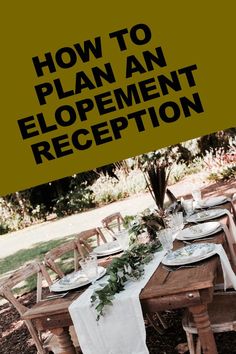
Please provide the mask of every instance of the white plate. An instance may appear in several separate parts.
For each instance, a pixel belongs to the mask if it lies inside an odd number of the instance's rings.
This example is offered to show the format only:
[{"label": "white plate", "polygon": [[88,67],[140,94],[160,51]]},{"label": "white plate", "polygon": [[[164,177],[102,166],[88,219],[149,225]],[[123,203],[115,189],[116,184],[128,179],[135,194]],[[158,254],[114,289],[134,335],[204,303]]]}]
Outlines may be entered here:
[{"label": "white plate", "polygon": [[220,217],[221,216],[225,214],[225,210],[223,209],[211,209],[213,210],[202,211],[192,215],[191,216],[187,218],[187,222],[200,222],[209,220]]},{"label": "white plate", "polygon": [[170,266],[176,266],[181,265],[188,264],[200,261],[213,255],[214,253],[215,248],[215,244],[211,243],[202,243],[197,244],[193,244],[189,245],[167,254],[162,261],[163,264]]},{"label": "white plate", "polygon": [[[74,272],[67,275],[56,282],[50,286],[50,291],[54,292],[58,292],[71,290],[90,284],[91,282],[84,274],[81,269],[77,272]],[[98,269],[98,279],[102,277],[106,272],[106,268],[99,266]]]},{"label": "white plate", "polygon": [[220,231],[221,227],[220,223],[218,222],[206,222],[204,223],[195,225],[185,229],[181,230],[176,236],[177,239],[180,240],[191,240],[208,236]]},{"label": "white plate", "polygon": [[202,201],[201,206],[202,208],[206,208],[215,206],[226,203],[228,200],[228,198],[224,196],[220,196],[216,197],[210,197]]},{"label": "white plate", "polygon": [[105,256],[117,253],[123,251],[120,246],[118,242],[119,241],[114,241],[106,243],[105,243],[95,248],[94,247],[93,253],[99,256]]}]

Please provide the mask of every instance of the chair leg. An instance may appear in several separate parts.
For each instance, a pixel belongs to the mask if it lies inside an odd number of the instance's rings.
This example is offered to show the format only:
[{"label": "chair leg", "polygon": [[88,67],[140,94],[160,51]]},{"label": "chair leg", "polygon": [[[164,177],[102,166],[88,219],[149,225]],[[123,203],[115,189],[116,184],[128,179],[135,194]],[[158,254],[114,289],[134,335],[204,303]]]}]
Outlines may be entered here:
[{"label": "chair leg", "polygon": [[32,324],[31,321],[25,320],[25,323],[30,333],[36,347],[38,353],[41,354],[46,354],[47,352],[43,347],[43,346],[35,330],[35,329]]},{"label": "chair leg", "polygon": [[[147,312],[146,317],[149,323],[157,332],[157,334],[158,332],[161,336],[164,332],[163,328],[161,328],[162,325],[165,329],[166,327],[163,326],[162,321],[160,321],[160,314],[159,316],[156,312],[155,314],[160,322],[160,323],[158,323],[152,318],[152,314],[150,313],[149,315]],[[161,325],[159,324],[161,323]]]},{"label": "chair leg", "polygon": [[189,350],[189,354],[196,354],[195,349],[195,347],[193,335],[192,333],[186,332],[187,341]]},{"label": "chair leg", "polygon": [[199,336],[197,339],[196,348],[196,354],[201,354],[202,350],[201,352],[201,344]]},{"label": "chair leg", "polygon": [[168,327],[168,326],[160,314],[157,312],[156,314],[160,322],[164,329],[167,329]]}]

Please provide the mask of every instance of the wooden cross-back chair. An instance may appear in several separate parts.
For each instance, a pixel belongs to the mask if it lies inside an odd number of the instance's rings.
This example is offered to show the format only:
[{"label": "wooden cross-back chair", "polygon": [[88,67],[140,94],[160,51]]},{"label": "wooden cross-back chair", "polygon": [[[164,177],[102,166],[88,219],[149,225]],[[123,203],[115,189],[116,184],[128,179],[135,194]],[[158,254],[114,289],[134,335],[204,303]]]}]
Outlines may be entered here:
[{"label": "wooden cross-back chair", "polygon": [[101,244],[101,240],[103,243],[107,243],[107,241],[100,228],[98,227],[96,228],[89,229],[83,231],[78,234],[75,241],[80,255],[83,258],[93,250],[92,243],[93,241],[95,241],[95,245],[94,242],[93,245],[98,246]]},{"label": "wooden cross-back chair", "polygon": [[[236,331],[236,315],[235,317],[236,309],[236,293],[234,290],[229,292],[216,292],[213,297],[213,302],[208,305],[208,312],[211,326],[213,333],[219,333],[232,331]],[[200,340],[199,339],[197,329],[192,316],[189,311],[186,310],[185,314],[182,321],[183,328],[186,333],[188,344],[190,354],[200,354],[202,353]]]},{"label": "wooden cross-back chair", "polygon": [[109,233],[112,237],[113,239],[117,239],[115,237],[115,232],[121,230],[121,226],[122,226],[124,222],[124,219],[119,211],[115,213],[111,214],[101,220],[101,222],[103,226]]},{"label": "wooden cross-back chair", "polygon": [[65,275],[63,271],[56,261],[57,260],[61,258],[64,254],[71,252],[73,252],[73,254],[74,270],[77,271],[78,269],[78,264],[80,256],[79,253],[75,240],[71,240],[71,241],[66,242],[56,247],[49,251],[45,254],[44,261],[47,267],[48,267],[52,270],[61,278]]},{"label": "wooden cross-back chair", "polygon": [[[52,283],[51,278],[47,272],[45,267],[42,263],[38,262],[34,262],[27,265],[16,271],[8,278],[1,283],[0,290],[0,295],[11,303],[16,309],[21,316],[29,309],[20,302],[18,297],[14,293],[13,288],[25,281],[32,276],[37,276],[37,291],[36,302],[39,302],[42,298],[42,281],[44,277],[49,287]],[[37,331],[30,320],[24,320],[36,347],[38,353],[43,354],[48,353],[48,351],[53,351],[53,349],[50,345],[50,341],[52,341],[52,336],[51,334],[45,342],[42,339],[41,333]],[[53,341],[55,346],[55,338]]]}]

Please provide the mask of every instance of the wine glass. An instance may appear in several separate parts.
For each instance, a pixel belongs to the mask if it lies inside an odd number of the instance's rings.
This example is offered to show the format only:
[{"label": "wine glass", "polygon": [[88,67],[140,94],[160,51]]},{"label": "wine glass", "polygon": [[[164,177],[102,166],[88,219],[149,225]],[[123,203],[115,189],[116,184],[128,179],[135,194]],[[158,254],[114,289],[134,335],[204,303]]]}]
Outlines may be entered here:
[{"label": "wine glass", "polygon": [[85,258],[79,261],[79,263],[83,271],[91,283],[92,283],[92,287],[94,287],[94,285],[98,277],[98,267],[97,256],[95,255],[90,255]]}]

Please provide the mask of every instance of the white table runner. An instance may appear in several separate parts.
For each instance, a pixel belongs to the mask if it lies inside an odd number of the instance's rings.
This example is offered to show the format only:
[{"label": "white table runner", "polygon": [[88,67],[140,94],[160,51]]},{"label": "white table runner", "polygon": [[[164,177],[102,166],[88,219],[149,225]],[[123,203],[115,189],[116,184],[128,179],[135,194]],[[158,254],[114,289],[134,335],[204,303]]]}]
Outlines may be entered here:
[{"label": "white table runner", "polygon": [[[96,322],[97,314],[95,307],[91,307],[90,300],[93,290],[89,288],[76,300],[70,305],[69,310],[78,338],[83,354],[149,354],[148,350],[146,346],[146,335],[145,328],[141,306],[139,298],[140,293],[162,260],[165,255],[166,251],[160,251],[155,254],[154,258],[149,264],[145,265],[145,272],[143,277],[137,281],[129,281],[125,286],[125,290],[116,295],[112,306],[105,307],[105,314]],[[104,283],[104,279],[99,282]]]}]

